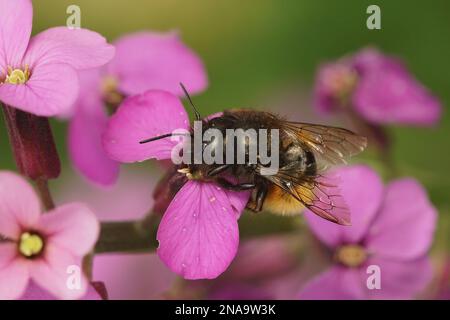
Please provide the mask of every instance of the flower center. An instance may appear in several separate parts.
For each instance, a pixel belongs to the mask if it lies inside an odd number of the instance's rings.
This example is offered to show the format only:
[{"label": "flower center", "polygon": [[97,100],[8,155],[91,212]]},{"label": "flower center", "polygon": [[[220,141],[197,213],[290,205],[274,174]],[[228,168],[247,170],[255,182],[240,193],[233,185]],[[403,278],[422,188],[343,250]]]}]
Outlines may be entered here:
[{"label": "flower center", "polygon": [[[102,91],[104,101],[113,109],[116,109],[123,100],[124,99],[123,95],[119,92],[118,88],[119,84],[119,80],[116,78],[112,76],[107,76],[102,80],[101,85],[101,93]],[[116,110],[111,110],[114,111]]]},{"label": "flower center", "polygon": [[44,242],[41,236],[35,233],[26,232],[21,235],[19,245],[19,250],[21,254],[27,258],[32,258],[37,256],[42,253],[44,246]]},{"label": "flower center", "polygon": [[335,253],[335,259],[340,263],[348,267],[357,267],[361,265],[366,261],[367,257],[367,252],[362,246],[358,245],[345,245],[338,248]]},{"label": "flower center", "polygon": [[344,105],[348,100],[354,89],[356,85],[358,80],[358,76],[356,71],[351,68],[347,66],[337,66],[328,76],[326,80],[326,85],[334,97],[340,104]]},{"label": "flower center", "polygon": [[8,70],[4,83],[13,84],[15,85],[24,84],[29,80],[31,74],[28,66],[26,66],[24,70],[20,69],[13,69],[10,67],[8,67]]}]

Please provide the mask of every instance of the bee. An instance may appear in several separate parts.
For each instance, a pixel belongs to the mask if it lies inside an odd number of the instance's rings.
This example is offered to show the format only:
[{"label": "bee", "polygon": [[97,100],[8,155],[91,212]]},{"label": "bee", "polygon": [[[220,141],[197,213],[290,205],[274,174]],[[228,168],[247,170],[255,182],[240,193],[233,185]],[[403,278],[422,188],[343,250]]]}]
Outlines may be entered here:
[{"label": "bee", "polygon": [[[244,130],[253,129],[258,133],[261,128],[268,131],[277,130],[279,141],[276,150],[270,150],[272,144],[270,139],[247,139],[243,141],[245,153],[245,161],[240,163],[236,161],[210,164],[189,162],[178,166],[174,174],[163,181],[175,185],[175,194],[187,179],[194,179],[213,182],[228,190],[237,191],[250,191],[251,193],[247,208],[253,212],[268,211],[285,215],[299,213],[306,207],[319,216],[335,223],[345,225],[350,225],[350,213],[340,193],[338,178],[327,174],[328,169],[335,165],[346,164],[346,159],[363,151],[367,145],[367,139],[343,128],[306,123],[288,121],[272,113],[247,109],[230,109],[213,118],[202,119],[187,92],[182,86],[189,101],[195,112],[197,120],[202,121],[202,132],[212,129],[219,130],[225,137],[227,130]],[[268,164],[262,162],[257,144],[265,143],[270,153],[276,152],[278,156],[278,169],[272,174],[262,174]],[[146,143],[171,136],[171,133],[142,141],[140,143]],[[249,153],[253,149],[258,151],[254,160],[250,160]],[[226,138],[222,142],[224,146],[219,150],[227,150],[226,145],[232,142]],[[203,149],[218,141],[213,140],[203,144]],[[234,152],[234,158],[238,157],[238,152]],[[191,139],[195,139],[191,130]],[[161,194],[161,188],[156,192]]]}]

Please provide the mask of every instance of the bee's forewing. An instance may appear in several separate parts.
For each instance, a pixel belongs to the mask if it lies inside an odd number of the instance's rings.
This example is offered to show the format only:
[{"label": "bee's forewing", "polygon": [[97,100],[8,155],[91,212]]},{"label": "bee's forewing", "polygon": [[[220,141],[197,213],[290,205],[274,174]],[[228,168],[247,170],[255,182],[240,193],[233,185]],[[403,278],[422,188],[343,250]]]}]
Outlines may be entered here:
[{"label": "bee's forewing", "polygon": [[346,164],[348,158],[362,152],[367,146],[367,139],[352,132],[352,131],[342,128],[304,123],[290,122],[286,122],[286,130],[293,135],[294,135],[312,150],[316,157],[318,168],[322,171],[331,165]]}]

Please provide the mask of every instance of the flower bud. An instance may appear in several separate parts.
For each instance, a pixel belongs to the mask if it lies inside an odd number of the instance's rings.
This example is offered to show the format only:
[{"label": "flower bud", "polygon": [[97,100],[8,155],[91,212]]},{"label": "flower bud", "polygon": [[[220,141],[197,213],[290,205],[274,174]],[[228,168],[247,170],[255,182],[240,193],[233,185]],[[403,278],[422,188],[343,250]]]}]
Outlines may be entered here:
[{"label": "flower bud", "polygon": [[57,178],[60,173],[60,162],[54,141],[48,118],[37,116],[5,105],[3,108],[10,142],[18,169],[21,174],[34,180],[41,179],[50,179]]}]

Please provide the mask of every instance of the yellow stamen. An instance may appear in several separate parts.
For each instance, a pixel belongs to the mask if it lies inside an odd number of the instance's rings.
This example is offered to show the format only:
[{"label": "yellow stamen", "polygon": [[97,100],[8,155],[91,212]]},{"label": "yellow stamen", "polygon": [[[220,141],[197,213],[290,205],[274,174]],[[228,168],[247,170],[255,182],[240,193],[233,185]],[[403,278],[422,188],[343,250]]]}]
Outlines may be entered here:
[{"label": "yellow stamen", "polygon": [[352,245],[345,245],[338,248],[335,253],[335,259],[346,266],[354,268],[359,266],[363,264],[367,258],[367,252],[362,246],[356,245],[350,244]]},{"label": "yellow stamen", "polygon": [[42,238],[38,235],[33,233],[25,232],[20,236],[19,250],[22,255],[28,258],[30,258],[39,255],[42,251],[44,247],[44,242]]},{"label": "yellow stamen", "polygon": [[111,76],[107,76],[102,80],[101,85],[101,91],[103,95],[104,100],[109,104],[113,106],[117,106],[121,103],[123,99],[123,95],[121,94],[120,93],[118,89],[119,85],[119,80],[115,77]]},{"label": "yellow stamen", "polygon": [[4,83],[13,84],[15,85],[24,84],[29,80],[30,76],[30,71],[28,66],[26,66],[24,70],[20,69],[13,69],[10,67],[8,67],[8,70]]},{"label": "yellow stamen", "polygon": [[358,75],[356,71],[349,67],[345,66],[339,66],[333,71],[326,80],[327,82],[327,86],[334,96],[335,99],[343,105],[349,98],[358,82]]}]

